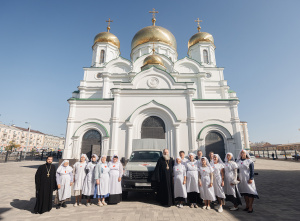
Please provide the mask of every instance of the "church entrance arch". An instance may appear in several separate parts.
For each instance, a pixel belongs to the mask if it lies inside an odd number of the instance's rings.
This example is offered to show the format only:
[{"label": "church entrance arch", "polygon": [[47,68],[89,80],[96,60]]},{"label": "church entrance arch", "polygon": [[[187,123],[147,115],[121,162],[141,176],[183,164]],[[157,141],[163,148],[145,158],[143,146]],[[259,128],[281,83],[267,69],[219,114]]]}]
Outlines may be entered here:
[{"label": "church entrance arch", "polygon": [[[128,129],[127,134],[126,157],[130,157],[132,151],[135,147],[132,142],[139,139],[146,146],[157,146],[156,150],[157,149],[168,148],[171,156],[176,156],[178,148],[179,139],[178,132],[178,127],[180,122],[172,110],[166,106],[157,102],[154,100],[150,101],[150,102],[140,106],[130,115],[126,123]],[[147,139],[152,140],[148,142]],[[153,137],[151,138],[145,138],[147,137]],[[150,132],[155,131],[157,132]]]},{"label": "church entrance arch", "polygon": [[222,136],[217,132],[210,132],[206,135],[205,140],[205,150],[206,156],[209,160],[209,152],[214,152],[215,154],[219,154],[219,155],[223,161],[225,157],[225,149],[224,140]]},{"label": "church entrance arch", "polygon": [[81,153],[86,154],[90,160],[92,154],[96,154],[99,156],[101,153],[101,144],[102,138],[100,133],[96,130],[91,129],[86,132],[85,133],[82,138],[82,142]]},{"label": "church entrance arch", "polygon": [[151,138],[154,139],[165,139],[165,131],[166,133],[165,125],[164,121],[159,117],[155,116],[152,116],[148,117],[143,121],[141,129],[141,139]]}]

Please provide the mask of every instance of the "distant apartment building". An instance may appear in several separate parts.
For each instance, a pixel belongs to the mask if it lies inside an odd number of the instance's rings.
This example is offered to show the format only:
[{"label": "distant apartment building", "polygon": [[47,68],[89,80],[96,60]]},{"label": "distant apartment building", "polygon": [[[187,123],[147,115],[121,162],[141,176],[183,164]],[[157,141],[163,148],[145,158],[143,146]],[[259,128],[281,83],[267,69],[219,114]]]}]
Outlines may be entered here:
[{"label": "distant apartment building", "polygon": [[46,135],[45,133],[44,143],[43,148],[46,149],[51,149],[56,150],[65,148],[64,147],[64,143],[65,139],[63,137],[59,137],[51,135]]},{"label": "distant apartment building", "polygon": [[64,142],[65,138],[51,135],[48,135],[36,130],[32,130],[32,128],[29,132],[29,128],[26,128],[18,127],[14,125],[9,126],[11,125],[0,124],[0,150],[4,150],[6,146],[9,146],[11,141],[12,142],[21,146],[16,150],[21,151],[26,151],[24,150],[30,151],[34,148],[40,149],[57,150],[58,148],[63,149],[64,145]]}]

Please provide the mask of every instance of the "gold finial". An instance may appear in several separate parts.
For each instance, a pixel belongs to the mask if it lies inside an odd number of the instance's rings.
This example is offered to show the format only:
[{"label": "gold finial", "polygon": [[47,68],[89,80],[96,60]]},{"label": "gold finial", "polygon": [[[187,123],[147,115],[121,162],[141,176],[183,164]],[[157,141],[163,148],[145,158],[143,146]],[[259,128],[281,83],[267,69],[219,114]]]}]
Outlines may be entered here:
[{"label": "gold finial", "polygon": [[153,41],[153,46],[152,53],[154,56],[155,52],[155,43]]},{"label": "gold finial", "polygon": [[107,31],[108,32],[109,32],[111,28],[110,27],[110,23],[114,21],[109,18],[106,22],[108,22]]},{"label": "gold finial", "polygon": [[202,22],[202,21],[201,19],[200,21],[198,17],[197,20],[194,21],[197,22],[197,29],[199,33],[201,29],[200,22]]},{"label": "gold finial", "polygon": [[153,10],[154,11],[150,11],[148,12],[153,14],[152,17],[152,23],[154,27],[155,25],[156,20],[155,15],[156,13],[160,13],[157,11],[156,12],[154,7]]}]

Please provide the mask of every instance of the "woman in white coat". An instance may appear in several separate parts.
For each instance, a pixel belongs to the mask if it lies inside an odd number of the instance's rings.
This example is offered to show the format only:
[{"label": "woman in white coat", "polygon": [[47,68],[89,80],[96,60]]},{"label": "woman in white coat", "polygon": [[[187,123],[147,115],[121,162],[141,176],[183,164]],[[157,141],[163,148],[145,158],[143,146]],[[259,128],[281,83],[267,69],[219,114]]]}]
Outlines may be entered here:
[{"label": "woman in white coat", "polygon": [[106,161],[106,155],[102,155],[100,159],[98,164],[96,165],[95,170],[95,178],[97,186],[97,194],[94,195],[94,198],[98,198],[98,206],[104,206],[108,204],[105,201],[105,199],[109,197],[109,173],[110,169]]},{"label": "woman in white coat", "polygon": [[211,209],[210,204],[211,201],[215,201],[216,200],[213,185],[213,169],[210,164],[207,158],[206,157],[202,157],[201,160],[201,162],[199,170],[200,178],[199,182],[200,190],[200,195],[203,200],[205,205],[201,208],[209,210]]},{"label": "woman in white coat", "polygon": [[82,190],[82,194],[84,199],[87,199],[86,207],[91,205],[91,200],[93,197],[95,193],[96,188],[96,183],[94,169],[97,164],[98,156],[95,154],[93,154],[91,158],[91,162],[88,163],[86,167],[86,173],[87,173]]},{"label": "woman in white coat", "polygon": [[199,203],[197,199],[198,199],[199,191],[198,169],[198,164],[196,160],[195,159],[195,155],[194,153],[190,153],[189,156],[189,161],[186,162],[186,170],[187,168],[186,177],[187,183],[186,181],[187,191],[187,197],[190,204],[190,208],[198,208],[197,203]]},{"label": "woman in white coat", "polygon": [[240,181],[239,185],[239,189],[240,193],[244,198],[246,203],[246,207],[243,211],[248,211],[248,213],[253,213],[253,209],[252,205],[253,205],[254,198],[259,198],[258,195],[255,184],[254,177],[254,164],[250,157],[249,153],[245,150],[241,150],[238,156],[237,163],[239,170],[239,181]]},{"label": "woman in white coat", "polygon": [[122,199],[122,192],[121,181],[123,173],[123,167],[119,160],[117,155],[114,155],[112,158],[111,162],[109,162],[108,166],[110,170],[109,174],[110,174],[109,184],[110,192],[109,198],[108,201],[109,204],[115,204],[119,203]]},{"label": "woman in white coat", "polygon": [[214,154],[213,157],[213,162],[212,167],[214,171],[213,170],[214,180],[213,185],[215,194],[218,200],[219,204],[218,212],[222,212],[223,210],[223,206],[225,203],[225,198],[226,198],[223,187],[224,187],[224,173],[225,175],[224,168],[224,164],[219,155],[218,154]]},{"label": "woman in white coat", "polygon": [[65,208],[67,207],[66,202],[66,201],[70,201],[71,197],[71,188],[73,181],[73,175],[72,171],[73,171],[72,167],[69,166],[69,160],[64,160],[58,168],[56,172],[56,180],[58,187],[58,203],[56,207],[56,209],[59,209],[60,207],[61,206]]},{"label": "woman in white coat", "polygon": [[229,209],[232,211],[237,210],[238,210],[238,205],[242,205],[240,197],[240,194],[238,190],[237,185],[239,182],[237,179],[237,171],[238,167],[234,160],[234,157],[232,153],[227,153],[225,159],[225,166],[224,171],[225,169],[224,189],[226,199],[224,200],[232,202],[235,205]]},{"label": "woman in white coat", "polygon": [[181,157],[177,157],[176,160],[175,164],[173,168],[174,184],[174,195],[175,201],[179,202],[178,203],[177,206],[178,208],[182,208],[183,207],[183,203],[186,199],[187,198],[186,181],[186,167],[181,162]]},{"label": "woman in white coat", "polygon": [[76,162],[73,166],[74,182],[74,190],[75,202],[74,207],[79,206],[81,205],[82,191],[83,185],[86,175],[86,166],[89,160],[86,154],[82,154],[80,158],[80,162]]}]

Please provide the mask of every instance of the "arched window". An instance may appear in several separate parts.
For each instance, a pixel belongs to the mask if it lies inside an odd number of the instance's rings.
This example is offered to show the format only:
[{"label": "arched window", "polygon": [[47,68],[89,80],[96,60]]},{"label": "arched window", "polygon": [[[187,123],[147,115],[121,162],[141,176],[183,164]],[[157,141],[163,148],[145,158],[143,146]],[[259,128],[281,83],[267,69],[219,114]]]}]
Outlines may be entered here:
[{"label": "arched window", "polygon": [[165,125],[162,119],[156,116],[150,116],[143,121],[141,131],[141,137],[142,139],[149,138],[161,139],[165,139]]},{"label": "arched window", "polygon": [[209,63],[208,60],[208,54],[207,50],[203,50],[203,59],[204,63],[208,64]]},{"label": "arched window", "polygon": [[104,50],[101,50],[100,57],[100,61],[101,65],[103,62],[104,64],[105,52]]}]

